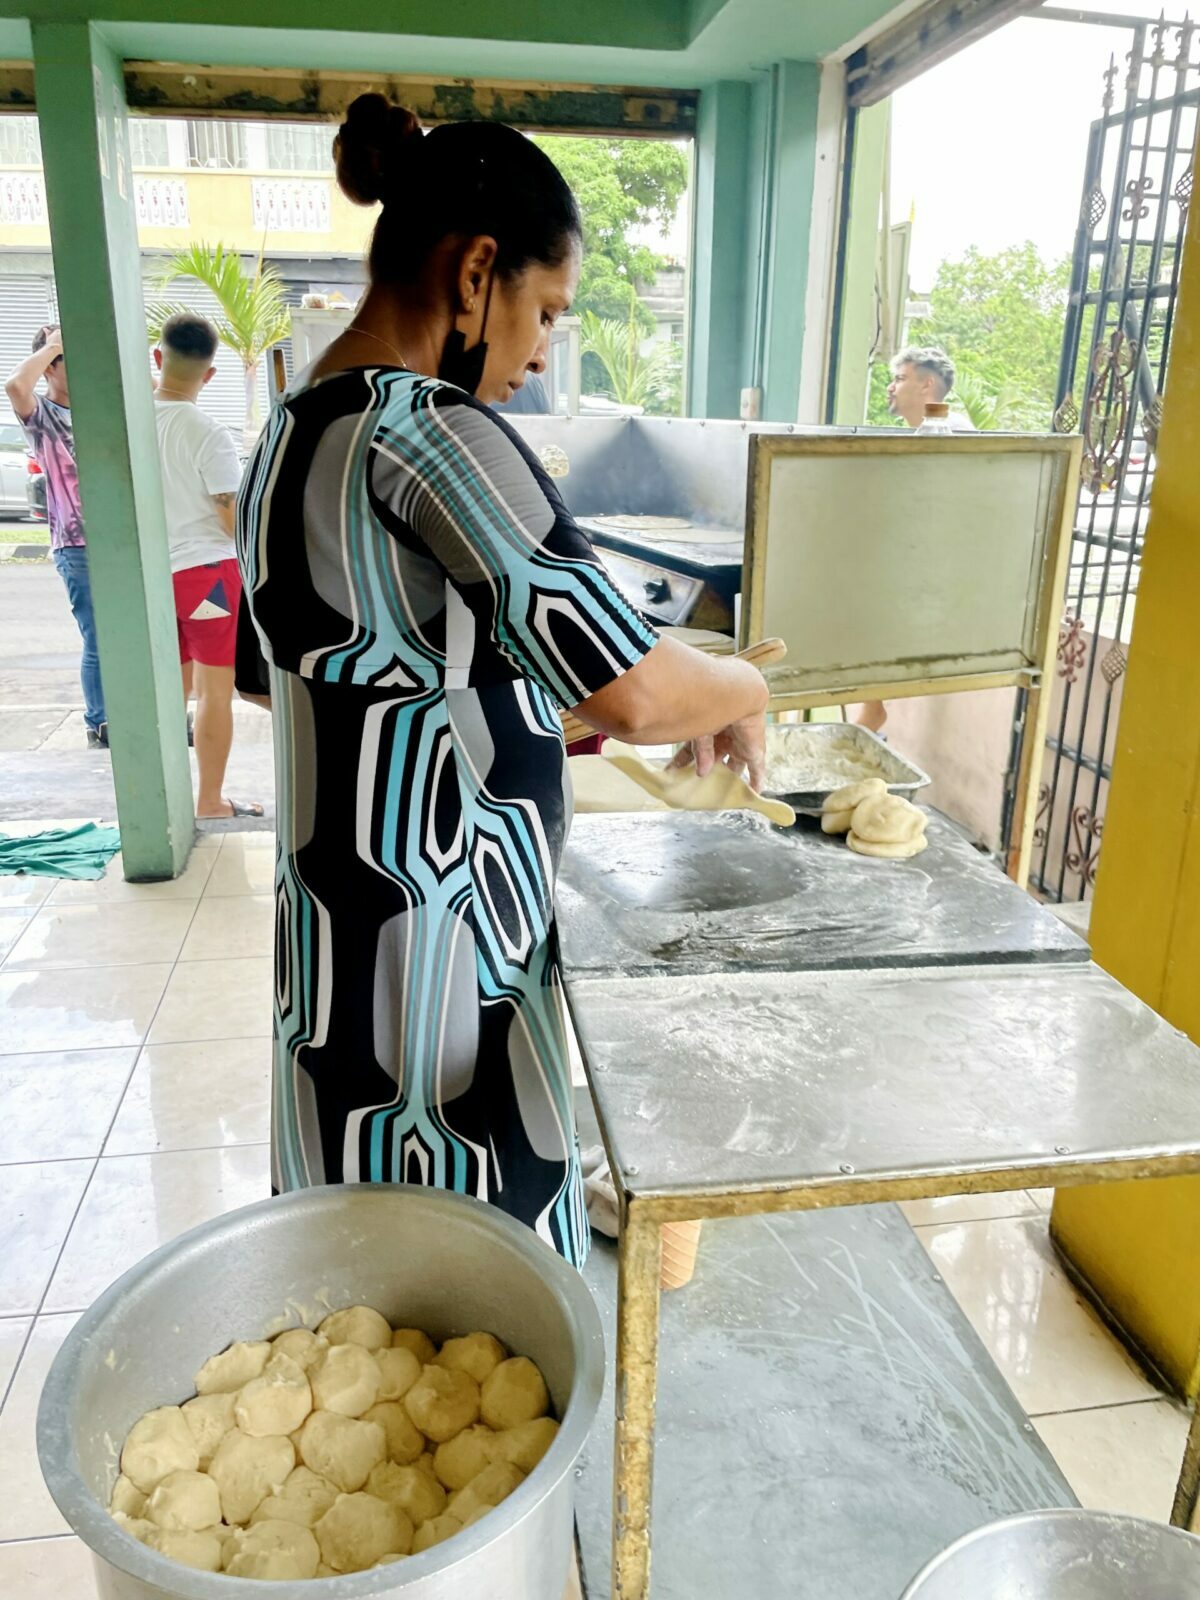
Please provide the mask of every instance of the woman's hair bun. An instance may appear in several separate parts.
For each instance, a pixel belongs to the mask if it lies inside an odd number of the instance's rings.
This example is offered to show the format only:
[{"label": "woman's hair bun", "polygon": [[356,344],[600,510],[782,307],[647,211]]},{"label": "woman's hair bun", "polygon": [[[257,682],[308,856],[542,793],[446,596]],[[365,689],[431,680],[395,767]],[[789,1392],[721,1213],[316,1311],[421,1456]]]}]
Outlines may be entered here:
[{"label": "woman's hair bun", "polygon": [[423,132],[415,115],[408,109],[391,103],[380,93],[366,93],[352,102],[334,140],[333,153],[338,184],[347,198],[358,204],[371,205],[387,199],[403,179],[404,171],[423,138]]}]

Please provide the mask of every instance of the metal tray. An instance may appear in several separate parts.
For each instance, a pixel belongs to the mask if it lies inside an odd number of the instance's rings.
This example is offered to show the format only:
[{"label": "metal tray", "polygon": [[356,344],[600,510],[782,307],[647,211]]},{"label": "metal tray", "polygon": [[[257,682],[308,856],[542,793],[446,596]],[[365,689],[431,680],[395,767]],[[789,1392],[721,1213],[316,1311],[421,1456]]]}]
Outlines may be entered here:
[{"label": "metal tray", "polygon": [[[884,780],[890,792],[910,799],[931,781],[926,773],[896,752],[885,740],[858,724],[830,723],[774,724],[767,728],[768,784],[763,793],[787,802],[795,811],[819,813],[828,795],[847,784],[875,775]],[[809,756],[816,770],[811,788],[800,790],[770,787],[771,763],[802,752]],[[855,770],[844,759],[859,752],[871,763],[870,770]],[[823,770],[822,756],[828,759]]]}]

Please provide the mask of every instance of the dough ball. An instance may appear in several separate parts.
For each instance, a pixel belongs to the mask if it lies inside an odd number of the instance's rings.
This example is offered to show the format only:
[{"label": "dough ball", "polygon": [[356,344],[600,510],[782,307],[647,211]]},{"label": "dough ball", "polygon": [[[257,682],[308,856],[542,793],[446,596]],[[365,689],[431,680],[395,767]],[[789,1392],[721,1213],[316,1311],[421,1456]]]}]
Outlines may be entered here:
[{"label": "dough ball", "polygon": [[141,1518],[144,1514],[147,1497],[135,1487],[129,1478],[122,1474],[115,1482],[110,1501],[109,1509],[112,1514],[119,1513],[130,1518]]},{"label": "dough ball", "polygon": [[426,1450],[413,1464],[430,1475],[436,1477],[433,1454]]},{"label": "dough ball", "polygon": [[315,1578],[320,1559],[320,1552],[316,1538],[310,1529],[291,1521],[264,1520],[247,1529],[237,1529],[224,1547],[224,1569],[230,1576],[277,1581]]},{"label": "dough ball", "polygon": [[408,1349],[415,1355],[422,1366],[434,1363],[437,1353],[437,1347],[424,1331],[413,1328],[401,1328],[395,1330],[392,1336],[393,1347]]},{"label": "dough ball", "polygon": [[223,1352],[207,1360],[196,1375],[195,1383],[197,1394],[235,1393],[261,1374],[272,1352],[270,1343],[266,1341],[236,1342]]},{"label": "dough ball", "polygon": [[415,1465],[403,1466],[388,1462],[374,1468],[367,1482],[367,1492],[401,1507],[417,1527],[443,1512],[446,1507],[447,1494],[439,1482]]},{"label": "dough ball", "polygon": [[237,1393],[221,1393],[196,1397],[182,1406],[183,1414],[191,1430],[198,1449],[200,1470],[206,1472],[221,1441],[235,1426],[234,1411]]},{"label": "dough ball", "polygon": [[359,1343],[336,1343],[319,1357],[309,1373],[313,1405],[318,1410],[330,1411],[353,1418],[360,1417],[378,1401],[381,1382],[380,1369],[372,1354]]},{"label": "dough ball", "polygon": [[180,1470],[170,1474],[160,1482],[146,1502],[145,1517],[160,1528],[172,1531],[203,1531],[216,1527],[222,1520],[221,1502],[217,1484],[207,1474],[197,1471]]},{"label": "dough ball", "polygon": [[334,1577],[338,1576],[337,1572],[322,1561],[318,1566],[316,1574],[317,1578]]},{"label": "dough ball", "polygon": [[422,1364],[413,1352],[402,1347],[394,1347],[375,1352],[373,1357],[380,1372],[379,1401],[400,1401],[420,1378]]},{"label": "dough ball", "polygon": [[320,1557],[326,1564],[343,1573],[359,1571],[372,1566],[384,1555],[392,1552],[407,1554],[412,1548],[414,1532],[411,1520],[400,1507],[366,1493],[343,1494],[316,1525],[314,1532],[320,1547]]},{"label": "dough ball", "polygon": [[154,1527],[144,1541],[146,1545],[172,1560],[201,1571],[217,1572],[221,1570],[223,1551],[222,1537],[214,1531],[194,1531],[168,1530]]},{"label": "dough ball", "polygon": [[463,1337],[453,1338],[444,1343],[434,1363],[449,1370],[465,1372],[481,1385],[507,1356],[504,1346],[493,1335],[483,1332],[475,1332]]},{"label": "dough ball", "polygon": [[480,1387],[468,1374],[434,1365],[423,1367],[421,1378],[405,1397],[404,1404],[413,1422],[434,1443],[443,1443],[479,1420],[481,1402]]},{"label": "dough ball", "polygon": [[383,1429],[386,1437],[387,1459],[402,1466],[416,1462],[425,1451],[425,1438],[410,1418],[403,1404],[393,1401],[376,1403],[364,1415],[363,1420],[377,1422]]},{"label": "dough ball", "polygon": [[237,1426],[252,1437],[265,1437],[290,1434],[301,1426],[313,1407],[313,1394],[303,1368],[286,1353],[272,1355],[260,1377],[253,1379],[238,1392],[234,1409]]},{"label": "dough ball", "polygon": [[900,843],[877,843],[860,839],[853,831],[847,839],[850,849],[861,855],[885,859],[908,859],[920,853],[927,847],[928,841],[922,833],[907,841]]},{"label": "dough ball", "polygon": [[853,815],[853,810],[841,810],[833,812],[827,811],[822,813],[821,820],[822,831],[827,834],[844,834],[849,831]]},{"label": "dough ball", "polygon": [[856,806],[869,798],[882,796],[887,793],[887,784],[881,778],[870,778],[841,787],[828,795],[823,803],[823,813],[835,813],[848,810],[853,811]]},{"label": "dough ball", "polygon": [[509,1496],[524,1480],[525,1474],[518,1468],[506,1462],[494,1462],[448,1501],[447,1511],[465,1525],[474,1513],[494,1507]]},{"label": "dough ball", "polygon": [[295,1450],[290,1440],[282,1437],[254,1438],[235,1429],[222,1441],[215,1454],[209,1471],[219,1490],[224,1520],[231,1524],[247,1523],[261,1501],[284,1483],[295,1466]]},{"label": "dough ball", "polygon": [[447,1540],[462,1530],[462,1523],[456,1518],[446,1512],[422,1525],[417,1531],[413,1539],[412,1554],[418,1554]]},{"label": "dough ball", "polygon": [[508,1462],[527,1474],[533,1470],[550,1448],[558,1432],[559,1424],[551,1417],[542,1417],[492,1435],[488,1448],[491,1460]]},{"label": "dough ball", "polygon": [[295,1361],[307,1372],[328,1346],[328,1341],[306,1327],[287,1330],[272,1341],[272,1355],[286,1355]]},{"label": "dough ball", "polygon": [[377,1568],[389,1565],[408,1558],[400,1553],[391,1553],[384,1556],[373,1565]]},{"label": "dough ball", "polygon": [[483,1421],[491,1428],[501,1431],[544,1416],[549,1411],[549,1395],[540,1371],[527,1357],[514,1357],[500,1364],[481,1388],[481,1413]]},{"label": "dough ball", "polygon": [[501,1437],[483,1424],[476,1424],[439,1446],[433,1458],[434,1471],[439,1481],[448,1489],[455,1491],[466,1487],[493,1459],[492,1444]]},{"label": "dough ball", "polygon": [[179,1470],[196,1471],[199,1466],[199,1452],[191,1429],[180,1407],[168,1406],[152,1410],[134,1424],[126,1440],[120,1463],[122,1472],[142,1494],[149,1495],[169,1473]]},{"label": "dough ball", "polygon": [[300,1452],[304,1464],[345,1493],[361,1490],[371,1470],[386,1458],[386,1437],[383,1427],[375,1421],[359,1421],[330,1412],[313,1412],[305,1423],[300,1436]]},{"label": "dough ball", "polygon": [[146,1543],[150,1534],[156,1532],[156,1525],[144,1518],[132,1517],[120,1512],[112,1513],[114,1522],[124,1531],[142,1543]]},{"label": "dough ball", "polygon": [[866,800],[854,809],[851,829],[860,840],[866,842],[895,844],[905,842],[924,831],[927,819],[924,813],[902,797],[887,794]]},{"label": "dough ball", "polygon": [[330,1509],[341,1491],[335,1485],[302,1464],[295,1468],[281,1487],[262,1501],[251,1516],[251,1525],[267,1520],[292,1522],[310,1529]]},{"label": "dough ball", "polygon": [[332,1345],[352,1344],[360,1346],[370,1351],[391,1347],[393,1343],[393,1334],[389,1323],[381,1314],[367,1306],[356,1306],[334,1312],[319,1325],[318,1333]]}]

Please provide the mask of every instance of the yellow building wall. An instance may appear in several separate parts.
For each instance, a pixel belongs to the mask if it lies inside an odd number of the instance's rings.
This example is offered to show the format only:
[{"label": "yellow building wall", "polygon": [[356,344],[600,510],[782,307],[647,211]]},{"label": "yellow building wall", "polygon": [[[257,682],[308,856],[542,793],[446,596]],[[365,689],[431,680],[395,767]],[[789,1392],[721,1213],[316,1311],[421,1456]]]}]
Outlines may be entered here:
[{"label": "yellow building wall", "polygon": [[[263,246],[269,254],[361,256],[365,251],[377,211],[348,203],[331,178],[311,173],[267,172],[157,168],[134,172],[134,183],[182,183],[186,190],[188,224],[173,227],[139,224],[138,235],[142,248],[168,252],[195,242],[223,243],[239,251],[256,254]],[[288,185],[321,185],[327,193],[329,229],[267,229],[255,223],[253,197],[255,182]],[[0,247],[50,250],[49,225],[44,221],[32,224],[0,222]],[[41,181],[36,169],[5,168],[0,174],[0,183],[10,176]]]},{"label": "yellow building wall", "polygon": [[[1148,528],[1091,929],[1095,960],[1173,1024],[1200,1043],[1200,515],[1200,206],[1194,203],[1189,215]],[[1069,1261],[1127,1333],[1180,1392],[1194,1398],[1200,1391],[1200,1179],[1191,1178],[1061,1191],[1053,1211],[1053,1236]]]}]

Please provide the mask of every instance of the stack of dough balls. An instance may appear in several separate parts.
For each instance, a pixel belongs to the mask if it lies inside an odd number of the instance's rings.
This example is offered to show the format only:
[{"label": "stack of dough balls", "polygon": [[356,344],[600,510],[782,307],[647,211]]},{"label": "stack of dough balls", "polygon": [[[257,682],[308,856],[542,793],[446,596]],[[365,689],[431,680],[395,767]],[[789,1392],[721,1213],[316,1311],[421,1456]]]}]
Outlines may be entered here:
[{"label": "stack of dough balls", "polygon": [[119,1524],[142,1543],[189,1567],[246,1578],[288,1580],[335,1576],[395,1562],[454,1537],[510,1495],[546,1453],[557,1432],[544,1379],[532,1360],[513,1356],[488,1332],[446,1340],[440,1349],[418,1328],[393,1329],[380,1313],[364,1305],[333,1312],[317,1329],[291,1328],[270,1341],[239,1342],[207,1361],[196,1375],[196,1397],[151,1411],[133,1426],[125,1443],[109,1510]]},{"label": "stack of dough balls", "polygon": [[821,823],[823,831],[830,834],[846,834],[849,847],[859,855],[889,859],[905,859],[915,856],[926,848],[926,813],[900,796],[891,795],[882,779],[872,778],[838,789],[829,795],[823,806]]}]

